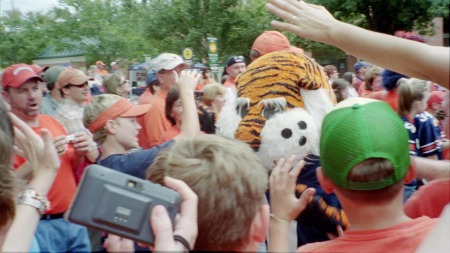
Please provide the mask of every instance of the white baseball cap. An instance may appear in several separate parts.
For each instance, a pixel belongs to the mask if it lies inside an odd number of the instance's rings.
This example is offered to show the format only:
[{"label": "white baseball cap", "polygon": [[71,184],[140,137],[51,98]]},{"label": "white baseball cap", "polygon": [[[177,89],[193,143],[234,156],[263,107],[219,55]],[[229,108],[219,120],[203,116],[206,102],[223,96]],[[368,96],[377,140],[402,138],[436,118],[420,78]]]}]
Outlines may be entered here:
[{"label": "white baseball cap", "polygon": [[189,64],[185,63],[181,57],[175,54],[169,53],[163,53],[159,55],[153,60],[153,62],[155,71],[158,72],[163,69],[165,70],[169,70],[173,69],[182,64],[187,68],[190,68]]}]

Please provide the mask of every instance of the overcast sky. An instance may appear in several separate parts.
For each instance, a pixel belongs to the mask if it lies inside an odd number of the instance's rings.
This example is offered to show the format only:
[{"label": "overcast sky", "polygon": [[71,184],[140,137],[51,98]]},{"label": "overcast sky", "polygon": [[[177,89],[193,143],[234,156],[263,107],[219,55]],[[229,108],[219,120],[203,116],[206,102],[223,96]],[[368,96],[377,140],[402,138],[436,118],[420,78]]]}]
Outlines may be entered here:
[{"label": "overcast sky", "polygon": [[22,11],[23,13],[31,11],[41,11],[45,12],[51,8],[52,6],[56,6],[58,2],[58,0],[0,0],[1,8],[2,13],[4,11],[11,10],[12,8],[13,7]]}]

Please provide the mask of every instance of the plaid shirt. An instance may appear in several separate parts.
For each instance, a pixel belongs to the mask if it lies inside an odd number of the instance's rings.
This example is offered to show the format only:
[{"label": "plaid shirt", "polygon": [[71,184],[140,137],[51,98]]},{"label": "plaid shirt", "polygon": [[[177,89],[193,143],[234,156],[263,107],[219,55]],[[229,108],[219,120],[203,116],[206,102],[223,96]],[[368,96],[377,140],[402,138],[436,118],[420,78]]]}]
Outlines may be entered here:
[{"label": "plaid shirt", "polygon": [[[55,112],[55,117],[65,128],[69,134],[73,134],[81,132],[85,132],[89,135],[92,136],[89,130],[84,126],[83,122],[84,106],[81,106],[67,99],[64,99]],[[95,142],[91,142],[89,149],[91,150],[98,147]]]}]

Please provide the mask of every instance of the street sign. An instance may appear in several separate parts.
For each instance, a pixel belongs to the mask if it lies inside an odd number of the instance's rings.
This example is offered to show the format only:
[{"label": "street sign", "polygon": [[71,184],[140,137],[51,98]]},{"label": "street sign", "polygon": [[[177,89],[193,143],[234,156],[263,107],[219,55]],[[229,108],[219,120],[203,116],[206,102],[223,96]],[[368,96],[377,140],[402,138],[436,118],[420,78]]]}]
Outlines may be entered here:
[{"label": "street sign", "polygon": [[219,62],[218,45],[218,39],[214,37],[209,37],[207,38],[208,44],[208,51],[209,65],[212,73],[216,75],[217,75],[218,71]]},{"label": "street sign", "polygon": [[193,63],[193,58],[194,54],[193,53],[193,48],[184,48],[182,54],[185,64],[186,63],[190,65],[194,64]]}]

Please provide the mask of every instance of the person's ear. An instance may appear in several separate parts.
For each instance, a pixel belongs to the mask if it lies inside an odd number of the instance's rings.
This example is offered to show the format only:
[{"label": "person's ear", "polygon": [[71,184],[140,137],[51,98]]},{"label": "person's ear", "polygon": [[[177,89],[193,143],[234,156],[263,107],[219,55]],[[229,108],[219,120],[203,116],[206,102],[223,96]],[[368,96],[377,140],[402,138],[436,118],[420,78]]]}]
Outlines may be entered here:
[{"label": "person's ear", "polygon": [[413,157],[410,157],[410,159],[411,161],[407,171],[404,177],[404,183],[406,184],[410,183],[416,178],[415,167],[415,162]]},{"label": "person's ear", "polygon": [[117,133],[116,125],[114,120],[108,120],[105,125],[105,129],[106,129],[108,133],[113,134]]},{"label": "person's ear", "polygon": [[329,194],[334,192],[334,186],[332,182],[325,174],[322,169],[322,167],[318,167],[316,170],[316,176],[318,180],[320,185],[325,192]]},{"label": "person's ear", "polygon": [[270,217],[270,208],[268,204],[263,204],[259,209],[254,218],[253,219],[250,230],[250,236],[252,241],[259,243],[261,243],[265,241],[269,229]]},{"label": "person's ear", "polygon": [[61,88],[61,90],[64,95],[68,95],[70,92],[69,91],[70,87],[69,89],[66,85],[66,87]]},{"label": "person's ear", "polygon": [[4,100],[7,104],[10,104],[10,97],[8,93],[8,92],[3,90],[2,92],[2,96]]}]

